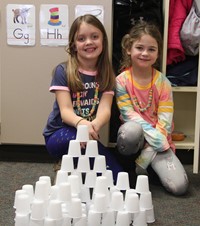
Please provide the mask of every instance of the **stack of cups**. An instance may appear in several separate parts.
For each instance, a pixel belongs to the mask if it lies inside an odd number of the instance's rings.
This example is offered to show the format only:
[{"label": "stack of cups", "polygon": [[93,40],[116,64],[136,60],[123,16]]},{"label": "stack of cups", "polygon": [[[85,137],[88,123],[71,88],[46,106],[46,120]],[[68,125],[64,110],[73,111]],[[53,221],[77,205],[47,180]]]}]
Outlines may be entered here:
[{"label": "stack of cups", "polygon": [[35,185],[35,189],[34,200],[37,199],[35,200],[40,200],[44,202],[45,209],[47,209],[48,204],[49,200],[50,192],[49,183],[47,181],[43,180],[38,180]]},{"label": "stack of cups", "polygon": [[154,212],[154,208],[152,202],[152,195],[150,191],[142,193],[140,195],[140,209],[144,209],[146,212],[147,223],[153,223],[155,220]]},{"label": "stack of cups", "polygon": [[25,226],[29,225],[29,222],[31,210],[30,207],[31,207],[30,198],[26,191],[22,192],[19,192],[21,190],[18,190],[18,192],[16,190],[15,202],[14,206],[16,210],[15,215],[15,226]]},{"label": "stack of cups", "polygon": [[45,208],[45,204],[43,200],[39,200],[35,199],[32,203],[31,207],[31,211],[30,224],[29,226],[42,226],[44,225],[45,213],[46,215]]},{"label": "stack of cups", "polygon": [[140,208],[140,212],[135,214],[134,217],[135,217],[135,221],[134,222],[136,221],[135,226],[142,226],[147,224],[145,223],[144,225],[141,221],[142,218],[145,218],[147,223],[152,223],[155,221],[154,210],[152,202],[152,196],[150,191],[149,190],[149,185],[148,176],[144,175],[139,175],[137,178],[136,185],[136,189],[135,187],[136,192],[140,194],[140,203],[139,201]]},{"label": "stack of cups", "polygon": [[[136,226],[147,226],[147,223],[152,223],[155,221],[154,212],[152,201],[152,196],[149,187],[148,177],[144,174],[137,177],[136,185],[135,189],[130,189],[128,173],[124,172],[119,172],[117,178],[116,185],[114,185],[112,171],[106,169],[106,161],[105,156],[98,154],[98,144],[96,140],[89,140],[88,126],[83,125],[78,125],[76,140],[71,140],[69,145],[68,154],[62,156],[61,169],[57,171],[56,183],[52,187],[50,177],[46,176],[41,176],[35,185],[35,192],[32,185],[24,185],[21,190],[17,190],[15,194],[14,207],[16,209],[15,222],[15,226],[55,226],[59,225],[72,226],[127,226],[131,225]],[[80,142],[86,143],[85,153],[81,149]]]},{"label": "stack of cups", "polygon": [[68,212],[69,211],[69,207],[72,199],[71,184],[68,182],[64,182],[66,183],[62,183],[58,186],[57,195],[56,199],[57,199],[61,202],[63,207],[65,210],[65,212]]},{"label": "stack of cups", "polygon": [[139,199],[139,195],[132,189],[130,189],[126,191],[125,199],[125,203],[124,207],[127,212],[129,213],[130,217],[130,223],[131,225],[134,221],[134,215],[138,213],[140,210]]},{"label": "stack of cups", "polygon": [[48,226],[53,225],[53,221],[54,223],[54,225],[62,225],[64,221],[62,210],[62,206],[60,201],[58,200],[50,200],[49,203],[49,205],[47,209],[47,216],[45,218],[44,223],[45,221],[45,226]]},{"label": "stack of cups", "polygon": [[[116,226],[128,226],[130,225],[130,221],[128,212],[124,210],[120,211],[118,211],[116,221]],[[140,226],[142,226],[141,224]]]},{"label": "stack of cups", "polygon": [[[94,210],[98,211],[96,212],[102,212],[100,213],[106,212],[107,209],[110,201],[110,199],[108,187],[108,182],[106,177],[104,176],[98,176],[96,179],[96,181],[93,196]],[[103,205],[105,207],[103,210]],[[102,207],[100,207],[101,205]]]}]

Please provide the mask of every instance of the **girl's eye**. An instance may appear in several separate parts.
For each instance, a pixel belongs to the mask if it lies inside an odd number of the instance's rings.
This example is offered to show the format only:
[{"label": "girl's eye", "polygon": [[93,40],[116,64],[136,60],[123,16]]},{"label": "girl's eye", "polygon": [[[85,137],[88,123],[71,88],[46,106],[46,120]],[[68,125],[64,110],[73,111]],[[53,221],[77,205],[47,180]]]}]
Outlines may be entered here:
[{"label": "girl's eye", "polygon": [[157,51],[153,48],[149,49],[150,53],[151,52]]},{"label": "girl's eye", "polygon": [[99,36],[97,34],[93,34],[95,35],[92,35],[92,39],[94,40],[98,39]]},{"label": "girl's eye", "polygon": [[77,39],[77,41],[82,42],[86,41],[85,40],[85,37],[81,36],[80,35]]},{"label": "girl's eye", "polygon": [[141,51],[144,49],[140,46],[138,46],[135,48]]}]

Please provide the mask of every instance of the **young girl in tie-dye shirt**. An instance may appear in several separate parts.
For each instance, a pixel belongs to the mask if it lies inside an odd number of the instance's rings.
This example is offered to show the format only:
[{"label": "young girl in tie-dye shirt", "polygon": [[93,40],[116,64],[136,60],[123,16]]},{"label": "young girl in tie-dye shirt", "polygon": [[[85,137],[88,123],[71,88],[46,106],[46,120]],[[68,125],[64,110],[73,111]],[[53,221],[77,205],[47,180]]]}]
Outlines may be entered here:
[{"label": "young girl in tie-dye shirt", "polygon": [[161,56],[162,42],[161,34],[155,25],[144,22],[140,22],[131,29],[129,34],[125,35],[122,40],[122,52],[123,56],[121,66],[122,72],[116,77],[116,98],[118,107],[120,111],[120,117],[123,123],[118,132],[117,143],[118,151],[125,155],[136,155],[140,154],[136,161],[136,174],[147,174],[146,170],[150,164],[153,169],[158,175],[164,187],[170,192],[176,195],[182,195],[187,191],[188,185],[188,180],[184,169],[181,163],[175,155],[175,147],[172,141],[171,135],[173,130],[173,114],[174,108],[171,84],[168,80],[161,72],[156,69],[159,64],[159,60]]}]

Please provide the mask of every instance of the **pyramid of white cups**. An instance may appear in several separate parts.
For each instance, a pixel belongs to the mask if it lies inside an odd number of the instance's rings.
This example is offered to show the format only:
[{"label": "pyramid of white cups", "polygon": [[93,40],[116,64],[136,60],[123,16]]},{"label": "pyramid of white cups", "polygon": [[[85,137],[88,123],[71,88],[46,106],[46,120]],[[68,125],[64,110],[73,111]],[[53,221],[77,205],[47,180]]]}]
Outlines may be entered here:
[{"label": "pyramid of white cups", "polygon": [[[62,156],[61,168],[57,173],[55,184],[51,185],[51,180],[49,176],[41,176],[34,186],[30,184],[23,185],[21,189],[16,191],[14,200],[15,218],[15,226],[131,226],[145,226],[155,221],[153,204],[152,203],[152,196],[149,187],[148,176],[142,175],[137,177],[135,189],[131,189],[129,183],[128,173],[124,172],[118,173],[116,184],[114,185],[112,171],[106,169],[106,161],[104,156],[98,154],[97,140],[89,140],[88,126],[78,125],[76,140],[71,140],[69,147],[68,154]],[[80,145],[81,142],[86,142],[86,147],[83,154]]]}]

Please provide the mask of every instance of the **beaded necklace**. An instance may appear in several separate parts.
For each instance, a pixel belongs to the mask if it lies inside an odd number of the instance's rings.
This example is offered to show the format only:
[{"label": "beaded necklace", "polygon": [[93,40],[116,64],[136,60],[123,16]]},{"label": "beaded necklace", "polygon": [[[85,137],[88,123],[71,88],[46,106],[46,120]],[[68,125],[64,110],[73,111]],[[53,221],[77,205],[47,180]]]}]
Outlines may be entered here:
[{"label": "beaded necklace", "polygon": [[95,116],[93,116],[93,114],[95,110],[97,104],[98,96],[99,86],[97,83],[95,90],[94,99],[91,110],[90,111],[88,114],[84,114],[81,109],[80,93],[81,92],[77,92],[77,108],[80,116],[88,120],[88,121],[92,121],[93,120]]},{"label": "beaded necklace", "polygon": [[[152,87],[153,77],[153,67],[152,69],[151,84],[151,86],[149,90],[148,99],[148,101],[146,107],[144,107],[142,108],[139,103],[137,98],[135,94],[133,98],[134,105],[138,108],[140,112],[144,112],[148,110],[147,109],[151,106],[153,97],[153,91]],[[132,81],[133,93],[134,93],[133,78],[131,74]]]}]

